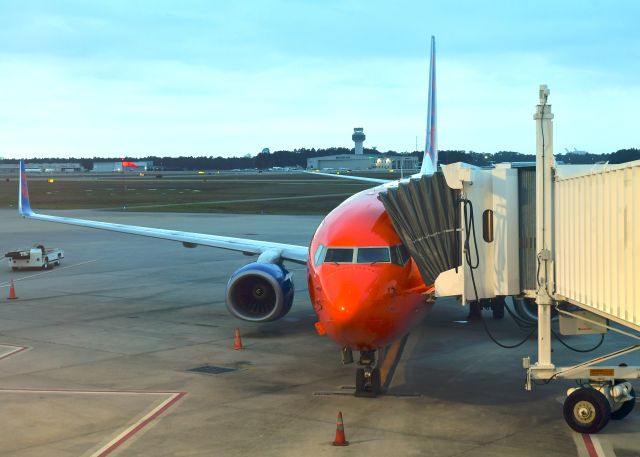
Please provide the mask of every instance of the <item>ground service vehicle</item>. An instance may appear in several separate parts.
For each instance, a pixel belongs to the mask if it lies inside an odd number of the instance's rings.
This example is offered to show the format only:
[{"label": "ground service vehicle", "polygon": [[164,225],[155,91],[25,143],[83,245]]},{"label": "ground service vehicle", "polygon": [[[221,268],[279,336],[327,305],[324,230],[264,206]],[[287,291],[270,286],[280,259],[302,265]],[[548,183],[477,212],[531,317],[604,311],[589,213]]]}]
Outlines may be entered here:
[{"label": "ground service vehicle", "polygon": [[49,269],[56,265],[60,265],[64,255],[63,251],[58,248],[45,248],[44,245],[35,245],[31,248],[28,248],[11,251],[5,254],[5,255],[9,260],[10,267],[15,271],[22,268],[34,268]]}]

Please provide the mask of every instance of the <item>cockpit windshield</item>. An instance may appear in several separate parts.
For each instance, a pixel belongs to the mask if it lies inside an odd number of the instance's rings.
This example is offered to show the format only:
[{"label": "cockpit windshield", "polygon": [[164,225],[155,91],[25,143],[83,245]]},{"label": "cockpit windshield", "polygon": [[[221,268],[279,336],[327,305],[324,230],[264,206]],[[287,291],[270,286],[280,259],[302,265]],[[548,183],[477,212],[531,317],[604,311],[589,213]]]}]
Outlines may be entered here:
[{"label": "cockpit windshield", "polygon": [[390,262],[389,247],[367,247],[365,248],[358,248],[357,253],[357,263],[361,264],[374,263],[386,263]]},{"label": "cockpit windshield", "polygon": [[328,248],[324,260],[325,263],[353,263],[353,253],[354,249],[350,248]]},{"label": "cockpit windshield", "polygon": [[343,264],[348,263],[366,264],[389,263],[397,265],[404,266],[410,258],[404,245],[400,244],[398,245],[373,247],[333,248],[320,245],[317,251],[313,262],[317,265],[323,263],[339,263]]}]

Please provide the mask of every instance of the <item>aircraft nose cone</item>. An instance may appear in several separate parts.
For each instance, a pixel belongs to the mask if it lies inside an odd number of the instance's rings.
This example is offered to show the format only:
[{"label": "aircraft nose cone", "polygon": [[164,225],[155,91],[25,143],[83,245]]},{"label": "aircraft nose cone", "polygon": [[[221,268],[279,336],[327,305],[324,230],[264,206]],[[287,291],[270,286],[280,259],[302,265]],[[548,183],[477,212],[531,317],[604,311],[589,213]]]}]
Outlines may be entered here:
[{"label": "aircraft nose cone", "polygon": [[381,337],[388,333],[392,322],[386,315],[393,303],[393,298],[390,291],[394,291],[392,281],[387,280],[377,272],[373,271],[373,267],[361,266],[356,266],[347,271],[346,268],[334,271],[323,277],[322,288],[324,302],[321,317],[332,337],[343,344],[353,347],[366,348],[376,347]]}]

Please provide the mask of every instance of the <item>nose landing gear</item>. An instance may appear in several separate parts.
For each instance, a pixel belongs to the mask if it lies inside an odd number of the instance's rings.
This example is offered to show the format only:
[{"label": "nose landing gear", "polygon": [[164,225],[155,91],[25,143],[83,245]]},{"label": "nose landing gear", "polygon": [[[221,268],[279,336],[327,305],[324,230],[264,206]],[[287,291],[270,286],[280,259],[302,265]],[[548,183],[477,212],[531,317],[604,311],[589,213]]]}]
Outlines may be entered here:
[{"label": "nose landing gear", "polygon": [[363,365],[363,368],[358,368],[356,372],[356,383],[355,396],[360,397],[375,397],[381,393],[381,380],[380,369],[375,366],[376,362],[375,351],[362,351],[360,355],[359,365]]}]

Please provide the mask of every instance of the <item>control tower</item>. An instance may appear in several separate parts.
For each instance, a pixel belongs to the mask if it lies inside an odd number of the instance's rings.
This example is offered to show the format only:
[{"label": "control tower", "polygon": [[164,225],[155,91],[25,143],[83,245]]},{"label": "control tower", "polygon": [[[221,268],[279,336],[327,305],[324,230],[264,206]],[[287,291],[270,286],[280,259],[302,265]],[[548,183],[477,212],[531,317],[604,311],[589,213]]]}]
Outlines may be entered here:
[{"label": "control tower", "polygon": [[354,128],[354,132],[352,135],[352,140],[354,141],[355,145],[355,154],[358,155],[362,155],[363,153],[363,143],[366,138],[366,137],[363,131],[363,128]]}]

